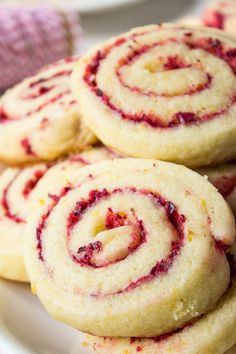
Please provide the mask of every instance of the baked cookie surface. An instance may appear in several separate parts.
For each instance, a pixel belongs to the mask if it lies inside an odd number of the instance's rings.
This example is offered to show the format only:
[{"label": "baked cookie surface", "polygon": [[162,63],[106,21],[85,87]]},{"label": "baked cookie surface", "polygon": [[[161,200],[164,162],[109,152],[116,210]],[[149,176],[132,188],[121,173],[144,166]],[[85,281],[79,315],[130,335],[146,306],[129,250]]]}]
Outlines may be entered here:
[{"label": "baked cookie surface", "polygon": [[82,123],[81,118],[80,108],[73,98],[69,86],[71,73],[75,63],[79,58],[69,58],[47,66],[39,71],[33,76],[23,81],[5,93],[0,100],[0,160],[10,164],[16,164],[35,161],[46,160],[52,160],[63,154],[75,150],[80,150],[93,143],[97,140],[90,130]]},{"label": "baked cookie surface", "polygon": [[78,62],[72,76],[72,87],[75,97],[80,103],[81,109],[87,124],[104,143],[130,156],[146,158],[154,158],[181,163],[192,166],[200,166],[231,159],[236,155],[236,148],[233,142],[236,130],[235,116],[236,110],[235,102],[236,82],[235,71],[236,41],[222,31],[204,27],[185,26],[180,24],[163,24],[137,28],[110,40],[92,49]]},{"label": "baked cookie surface", "polygon": [[[69,182],[64,175],[55,187],[57,173],[50,174],[50,180],[54,182],[54,189],[48,192],[43,205],[38,208],[28,224],[25,239],[25,253],[26,265],[33,288],[50,314],[55,318],[67,323],[83,331],[103,336],[144,336],[151,337],[174,331],[208,311],[212,308],[228,287],[229,281],[229,264],[224,251],[233,243],[235,230],[233,217],[224,199],[211,184],[198,174],[182,166],[159,161],[135,159],[117,159],[110,161],[105,161],[70,172]],[[42,184],[36,192],[46,194]]]}]

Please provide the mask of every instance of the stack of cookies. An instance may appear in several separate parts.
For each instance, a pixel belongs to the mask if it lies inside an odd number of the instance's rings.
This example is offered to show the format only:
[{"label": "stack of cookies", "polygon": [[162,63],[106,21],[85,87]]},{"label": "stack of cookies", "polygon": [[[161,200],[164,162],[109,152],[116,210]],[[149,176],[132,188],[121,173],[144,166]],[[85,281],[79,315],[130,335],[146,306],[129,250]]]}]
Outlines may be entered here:
[{"label": "stack of cookies", "polygon": [[[4,170],[0,178],[0,239],[0,273],[3,277],[20,281],[30,281],[32,289],[52,316],[86,333],[91,344],[91,351],[100,354],[170,353],[183,354],[224,354],[236,343],[235,221],[229,203],[235,212],[236,167],[230,162],[236,158],[236,40],[220,30],[174,24],[164,24],[136,28],[90,50],[84,57],[67,59],[44,69],[7,92],[1,99],[0,134],[0,158],[4,163],[18,166]],[[99,141],[105,145],[90,148]]]}]

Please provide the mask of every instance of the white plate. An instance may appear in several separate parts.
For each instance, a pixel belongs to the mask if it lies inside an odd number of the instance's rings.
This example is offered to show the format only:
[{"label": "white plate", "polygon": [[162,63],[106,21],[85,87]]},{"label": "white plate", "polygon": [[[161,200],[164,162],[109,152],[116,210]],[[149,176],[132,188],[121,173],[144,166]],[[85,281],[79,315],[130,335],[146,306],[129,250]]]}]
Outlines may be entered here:
[{"label": "white plate", "polygon": [[46,4],[58,6],[64,8],[69,8],[73,9],[77,11],[81,14],[82,13],[88,13],[116,8],[122,6],[133,4],[133,3],[147,0],[24,0],[24,2],[21,0],[0,0],[1,4],[8,5],[26,5],[37,4]]},{"label": "white plate", "polygon": [[37,297],[31,294],[29,285],[18,284],[0,280],[0,354],[93,354],[85,347],[86,339],[84,335],[68,326],[56,321],[49,317],[37,298]]},{"label": "white plate", "polygon": [[105,10],[117,7],[131,4],[140,1],[144,1],[142,0],[68,0],[50,0],[49,3],[58,4],[59,4],[66,7],[70,7],[75,9],[80,13],[85,13],[99,11]]}]

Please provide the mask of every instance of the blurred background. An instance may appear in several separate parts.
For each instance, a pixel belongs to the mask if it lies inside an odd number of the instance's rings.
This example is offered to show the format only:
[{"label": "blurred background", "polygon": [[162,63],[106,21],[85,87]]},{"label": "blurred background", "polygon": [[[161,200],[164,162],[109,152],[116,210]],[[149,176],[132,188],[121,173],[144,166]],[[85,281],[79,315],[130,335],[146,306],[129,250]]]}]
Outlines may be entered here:
[{"label": "blurred background", "polygon": [[75,53],[81,54],[90,46],[114,35],[125,31],[136,26],[167,21],[174,21],[187,16],[199,16],[209,1],[205,0],[46,0],[7,0],[0,0],[0,88],[1,92],[35,71],[44,65]]}]

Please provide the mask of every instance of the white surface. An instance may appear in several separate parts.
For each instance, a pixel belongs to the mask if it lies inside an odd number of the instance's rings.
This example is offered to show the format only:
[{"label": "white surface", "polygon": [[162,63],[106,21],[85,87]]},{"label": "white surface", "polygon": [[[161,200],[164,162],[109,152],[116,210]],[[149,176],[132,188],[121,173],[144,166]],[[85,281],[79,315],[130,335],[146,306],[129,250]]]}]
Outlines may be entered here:
[{"label": "white surface", "polygon": [[36,296],[31,294],[29,285],[12,283],[5,281],[0,281],[0,354],[60,354],[91,354],[82,344],[86,340],[84,336],[77,331],[63,324],[53,320],[46,312],[43,308]]},{"label": "white surface", "polygon": [[[31,294],[29,286],[0,281],[0,354],[90,354],[89,350],[82,346],[83,336],[77,331],[50,318],[45,311],[35,296]],[[144,0],[134,4],[134,0],[113,0],[113,5],[121,5],[122,2],[130,5],[108,11],[88,14],[81,13],[81,20],[84,31],[85,43],[84,50],[91,45],[99,42],[109,37],[123,32],[133,27],[153,23],[172,21],[178,18],[188,15],[197,15],[207,1],[201,0]],[[80,0],[84,7],[93,4],[101,9],[101,4],[103,7],[111,0]],[[68,2],[77,0],[64,0]]]}]

